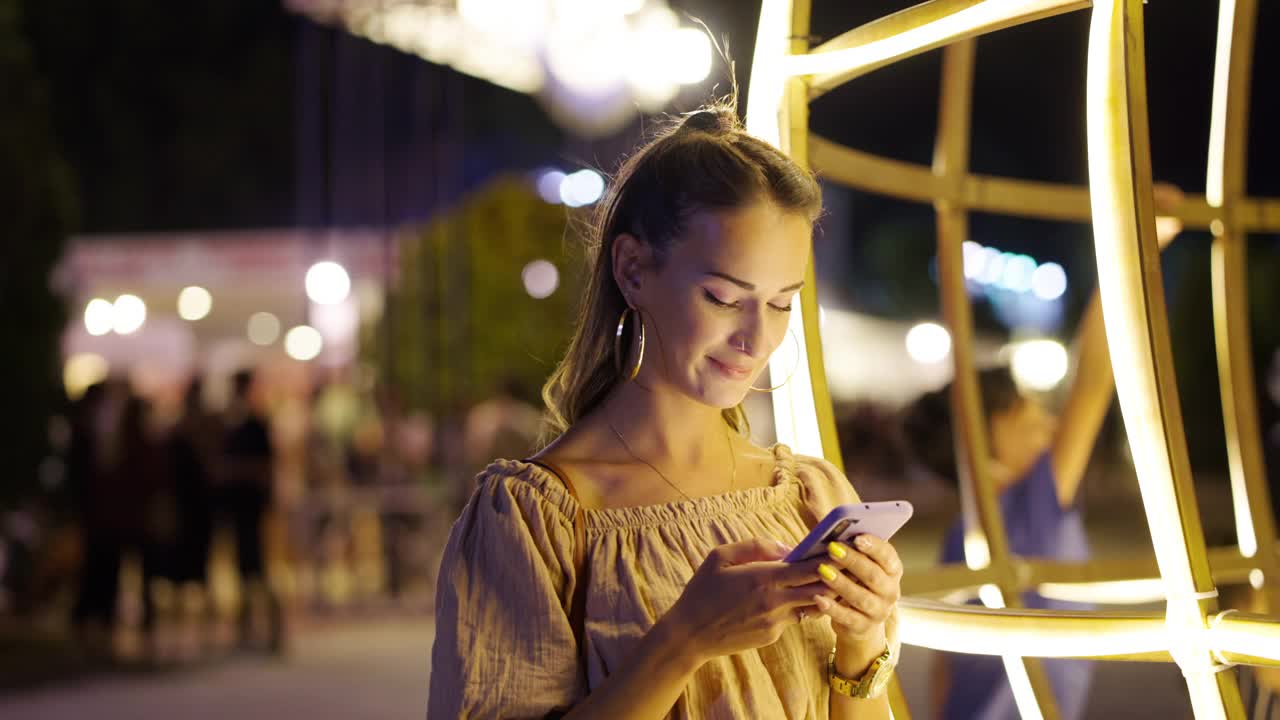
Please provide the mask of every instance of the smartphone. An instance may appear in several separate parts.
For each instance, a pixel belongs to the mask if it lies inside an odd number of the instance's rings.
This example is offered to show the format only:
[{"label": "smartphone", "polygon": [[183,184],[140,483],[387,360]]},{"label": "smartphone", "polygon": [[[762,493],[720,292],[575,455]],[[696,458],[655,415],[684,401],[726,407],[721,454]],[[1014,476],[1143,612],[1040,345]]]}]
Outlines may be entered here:
[{"label": "smartphone", "polygon": [[826,555],[828,543],[836,541],[848,544],[858,535],[870,534],[886,541],[909,520],[913,513],[913,505],[903,500],[839,505],[832,509],[783,560],[791,563]]}]

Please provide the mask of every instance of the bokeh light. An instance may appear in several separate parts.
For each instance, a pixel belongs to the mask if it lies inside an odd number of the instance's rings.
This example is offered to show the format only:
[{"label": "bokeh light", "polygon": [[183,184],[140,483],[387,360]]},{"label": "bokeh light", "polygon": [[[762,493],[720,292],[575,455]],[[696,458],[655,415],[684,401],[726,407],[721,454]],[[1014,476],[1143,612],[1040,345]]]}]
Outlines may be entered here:
[{"label": "bokeh light", "polygon": [[930,364],[938,362],[947,357],[951,348],[951,340],[948,330],[935,323],[921,323],[911,328],[906,337],[906,344],[907,350],[912,359],[921,364]]},{"label": "bokeh light", "polygon": [[88,387],[107,378],[109,371],[109,364],[105,358],[95,353],[77,353],[68,357],[64,365],[63,374],[63,380],[67,395],[72,400],[79,399]]},{"label": "bokeh light", "polygon": [[113,328],[116,333],[123,335],[131,334],[139,330],[145,322],[147,314],[147,309],[143,300],[135,295],[129,294],[123,294],[116,298],[113,304],[113,315],[114,323]]},{"label": "bokeh light", "polygon": [[1015,292],[1024,292],[1031,288],[1033,275],[1037,268],[1036,260],[1026,255],[1010,254],[1005,262],[999,283],[1000,287]]},{"label": "bokeh light", "polygon": [[212,297],[209,291],[199,286],[188,286],[179,293],[177,303],[179,316],[185,320],[196,321],[204,318],[210,313],[212,306]]},{"label": "bokeh light", "polygon": [[697,28],[684,27],[675,29],[668,33],[662,51],[655,54],[654,60],[662,63],[666,75],[670,80],[680,84],[696,84],[706,79],[712,68],[713,58],[711,45],[704,31]]},{"label": "bokeh light", "polygon": [[595,171],[588,168],[577,171],[565,177],[560,186],[560,196],[563,203],[571,207],[582,207],[597,202],[602,196],[605,189],[605,183],[603,177]]},{"label": "bokeh light", "polygon": [[1034,390],[1045,391],[1053,389],[1066,375],[1068,368],[1068,355],[1064,346],[1058,341],[1047,339],[1038,339],[1019,343],[1015,345],[1012,356],[1011,371],[1018,383]]},{"label": "bokeh light", "polygon": [[286,334],[284,343],[286,352],[290,357],[300,361],[309,361],[318,356],[324,346],[321,334],[316,329],[306,325],[301,325],[293,328]]},{"label": "bokeh light", "polygon": [[267,312],[259,312],[254,314],[248,319],[247,334],[251,342],[257,345],[264,346],[270,345],[276,341],[279,336],[281,328],[280,322],[274,314]]},{"label": "bokeh light", "polygon": [[320,261],[310,267],[305,276],[305,286],[307,295],[313,302],[324,305],[335,304],[344,301],[351,290],[351,279],[343,266],[333,261]]},{"label": "bokeh light", "polygon": [[561,186],[566,177],[565,173],[555,169],[547,169],[540,172],[536,181],[536,188],[539,195],[544,201],[550,204],[558,204],[562,203],[560,192]]},{"label": "bokeh light", "polygon": [[107,300],[100,298],[94,298],[86,304],[84,315],[84,322],[86,330],[90,335],[99,336],[110,333],[114,326],[114,306]]},{"label": "bokeh light", "polygon": [[1067,286],[1067,278],[1064,270],[1058,263],[1046,263],[1037,267],[1031,278],[1031,289],[1035,296],[1046,301],[1056,300],[1065,293]]},{"label": "bokeh light", "polygon": [[559,274],[555,265],[543,258],[529,263],[522,269],[522,279],[526,292],[535,299],[542,299],[548,297],[557,289],[559,281]]}]

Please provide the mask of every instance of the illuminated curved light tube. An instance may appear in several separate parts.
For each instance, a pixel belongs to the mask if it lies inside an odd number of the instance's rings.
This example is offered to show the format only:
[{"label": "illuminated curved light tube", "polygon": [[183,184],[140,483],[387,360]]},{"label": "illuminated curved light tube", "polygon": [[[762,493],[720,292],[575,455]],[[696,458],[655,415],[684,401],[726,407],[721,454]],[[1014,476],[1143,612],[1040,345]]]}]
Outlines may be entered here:
[{"label": "illuminated curved light tube", "polygon": [[[982,645],[985,654],[1163,659],[1171,656],[1185,671],[1197,717],[1222,717],[1231,706],[1233,681],[1206,671],[1213,658],[1280,664],[1277,621],[1229,614],[1207,617],[1195,591],[1209,579],[1208,558],[1226,549],[1204,549],[1196,510],[1185,491],[1185,440],[1164,437],[1166,423],[1172,433],[1180,433],[1174,396],[1172,417],[1152,412],[1161,402],[1151,390],[1155,352],[1166,363],[1167,330],[1157,326],[1156,348],[1145,345],[1157,320],[1146,321],[1148,297],[1126,303],[1123,292],[1133,293],[1134,274],[1144,272],[1142,256],[1132,256],[1134,206],[1150,211],[1150,183],[1145,129],[1141,106],[1141,49],[1125,33],[1142,22],[1138,0],[1101,0],[1095,4],[1090,34],[1088,90],[1091,194],[1084,188],[965,174],[960,184],[919,167],[850,150],[813,138],[788,136],[785,111],[789,76],[807,75],[810,98],[855,75],[947,42],[1091,4],[1080,0],[933,0],[850,32],[806,55],[795,51],[808,29],[792,30],[793,3],[789,0],[764,0],[747,119],[748,131],[786,150],[793,141],[831,178],[850,184],[880,184],[872,190],[923,202],[951,201],[955,207],[1069,220],[1093,220],[1100,264],[1112,277],[1102,280],[1109,339],[1117,367],[1129,360],[1123,377],[1116,373],[1129,426],[1146,425],[1131,441],[1162,579],[1127,579],[1100,584],[1040,583],[1045,591],[1109,590],[1116,598],[1154,595],[1157,585],[1174,594],[1166,613],[1144,616],[957,608],[913,598],[902,600],[904,642],[960,652]],[[802,437],[817,404],[798,401],[774,394],[780,441]],[[1280,199],[1238,198],[1238,226],[1252,230],[1280,224]],[[1207,201],[1190,199],[1177,212],[1188,228],[1222,224]],[[1005,576],[1008,566],[968,573],[964,580]],[[883,167],[885,173],[852,173],[850,161]],[[1160,457],[1170,441],[1174,457]],[[802,363],[796,374],[809,374]]]}]

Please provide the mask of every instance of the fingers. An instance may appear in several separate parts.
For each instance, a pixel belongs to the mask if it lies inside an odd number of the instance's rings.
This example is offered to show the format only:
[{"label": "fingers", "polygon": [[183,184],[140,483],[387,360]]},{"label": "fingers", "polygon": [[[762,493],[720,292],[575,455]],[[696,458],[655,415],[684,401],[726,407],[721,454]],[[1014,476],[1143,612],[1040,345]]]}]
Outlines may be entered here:
[{"label": "fingers", "polygon": [[762,561],[777,561],[784,557],[788,551],[777,541],[759,538],[722,545],[715,548],[709,554],[708,559],[714,558],[718,566],[736,565]]},{"label": "fingers", "polygon": [[833,625],[842,626],[855,635],[864,635],[873,629],[878,624],[884,621],[877,621],[857,609],[823,599],[815,598],[815,603],[819,610],[830,617]]},{"label": "fingers", "polygon": [[847,574],[828,566],[831,570],[830,574],[821,576],[824,584],[837,593],[841,605],[858,613],[875,622],[881,622],[888,617],[892,602],[855,581]]},{"label": "fingers", "polygon": [[896,550],[891,544],[872,535],[862,535],[855,538],[854,545],[861,552],[873,560],[890,576],[900,577],[902,573],[902,565]]},{"label": "fingers", "polygon": [[820,596],[835,602],[839,596],[837,592],[820,580],[781,591],[779,605],[792,609],[815,605],[815,596]]},{"label": "fingers", "polygon": [[[889,573],[880,565],[862,552],[856,551],[843,543],[833,542],[827,548],[828,556],[832,558],[827,562],[848,571],[850,576],[888,602],[897,602],[900,578]],[[893,559],[897,557],[895,552]]]},{"label": "fingers", "polygon": [[[903,566],[895,548],[890,543],[870,535],[862,535],[855,538],[854,545],[860,553],[871,560],[890,578],[896,586],[900,580],[903,572]],[[836,543],[844,549],[849,550],[847,545]],[[849,557],[853,557],[854,553],[849,553]]]},{"label": "fingers", "polygon": [[[901,564],[896,552],[890,544],[873,537],[864,535],[857,538],[858,551],[842,543],[831,543],[828,550],[830,559],[819,571],[823,582],[838,593],[846,608],[862,615],[872,622],[884,622],[900,595]],[[842,616],[851,623],[853,617],[836,606],[830,614],[836,622]]]}]

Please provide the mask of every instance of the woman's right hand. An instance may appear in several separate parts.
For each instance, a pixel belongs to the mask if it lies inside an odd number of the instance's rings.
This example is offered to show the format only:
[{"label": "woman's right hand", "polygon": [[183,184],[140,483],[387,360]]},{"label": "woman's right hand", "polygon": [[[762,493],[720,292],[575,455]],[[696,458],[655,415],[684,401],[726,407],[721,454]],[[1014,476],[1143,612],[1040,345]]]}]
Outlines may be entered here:
[{"label": "woman's right hand", "polygon": [[776,642],[786,628],[799,622],[799,610],[807,610],[812,615],[818,615],[812,596],[821,595],[834,600],[834,593],[819,577],[817,567],[826,556],[795,563],[781,562],[790,549],[773,540],[756,539],[716,547],[709,554],[689,582],[680,597],[660,621],[668,625],[674,637],[682,638],[688,650],[700,661],[762,647]]}]

